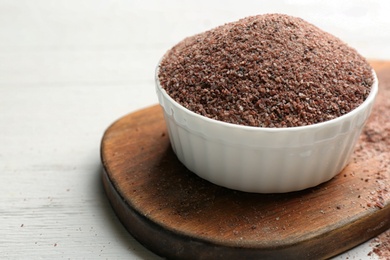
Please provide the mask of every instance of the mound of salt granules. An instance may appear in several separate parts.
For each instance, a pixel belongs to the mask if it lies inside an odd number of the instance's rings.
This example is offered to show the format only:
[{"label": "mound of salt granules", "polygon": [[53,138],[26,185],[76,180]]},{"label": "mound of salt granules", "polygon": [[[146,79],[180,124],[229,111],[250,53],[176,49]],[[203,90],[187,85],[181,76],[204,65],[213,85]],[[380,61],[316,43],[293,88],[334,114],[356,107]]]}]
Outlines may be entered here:
[{"label": "mound of salt granules", "polygon": [[265,127],[293,127],[313,124],[333,119],[349,112],[361,104],[367,97],[373,82],[372,69],[366,60],[353,49],[337,38],[323,31],[302,19],[280,14],[268,14],[245,18],[185,39],[179,43],[166,53],[159,66],[158,78],[161,85],[174,100],[190,110],[210,118],[235,124]]}]

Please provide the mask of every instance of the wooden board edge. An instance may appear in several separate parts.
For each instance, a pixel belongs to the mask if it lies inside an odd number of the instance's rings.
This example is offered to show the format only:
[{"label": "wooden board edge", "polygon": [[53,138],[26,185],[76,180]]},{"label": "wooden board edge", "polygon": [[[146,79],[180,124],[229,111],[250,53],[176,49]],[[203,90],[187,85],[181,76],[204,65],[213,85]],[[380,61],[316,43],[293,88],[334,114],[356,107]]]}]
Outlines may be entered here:
[{"label": "wooden board edge", "polygon": [[[238,259],[244,256],[248,259],[274,259],[274,256],[300,259],[308,257],[318,259],[326,259],[337,255],[351,248],[360,244],[390,228],[390,220],[386,218],[386,214],[378,214],[375,211],[374,215],[357,221],[352,224],[318,236],[310,240],[299,241],[288,245],[284,244],[279,247],[269,248],[254,248],[234,247],[226,245],[220,245],[200,239],[190,237],[167,229],[155,223],[142,214],[131,208],[119,193],[110,179],[106,170],[104,169],[102,175],[103,184],[111,205],[121,222],[132,236],[147,248],[158,255],[172,259]],[[340,241],[337,248],[333,247],[329,247],[330,243],[341,236],[346,229],[352,228],[358,230],[360,235],[355,237],[345,237],[345,241]],[[375,223],[379,223],[374,226],[369,226],[369,221]],[[390,214],[390,207],[382,209]]]}]

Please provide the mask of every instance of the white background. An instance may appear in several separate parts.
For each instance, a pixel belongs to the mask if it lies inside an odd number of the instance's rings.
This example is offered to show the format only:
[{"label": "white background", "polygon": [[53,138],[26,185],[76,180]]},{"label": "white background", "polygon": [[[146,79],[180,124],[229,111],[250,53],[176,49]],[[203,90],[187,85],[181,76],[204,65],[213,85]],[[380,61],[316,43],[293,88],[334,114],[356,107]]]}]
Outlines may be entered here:
[{"label": "white background", "polygon": [[[104,130],[114,121],[125,114],[157,103],[154,88],[154,70],[159,59],[170,47],[185,37],[249,15],[279,12],[301,17],[336,35],[370,59],[390,59],[390,1],[311,1],[307,0],[289,1],[239,1],[235,0],[215,1],[205,0],[189,1],[106,1],[78,0],[56,1],[42,0],[34,1],[0,0],[0,259],[159,259],[136,242],[122,226],[111,209],[101,184],[101,168],[99,155],[100,141]],[[371,259],[367,255],[372,249],[368,242],[336,258],[341,259]]]}]

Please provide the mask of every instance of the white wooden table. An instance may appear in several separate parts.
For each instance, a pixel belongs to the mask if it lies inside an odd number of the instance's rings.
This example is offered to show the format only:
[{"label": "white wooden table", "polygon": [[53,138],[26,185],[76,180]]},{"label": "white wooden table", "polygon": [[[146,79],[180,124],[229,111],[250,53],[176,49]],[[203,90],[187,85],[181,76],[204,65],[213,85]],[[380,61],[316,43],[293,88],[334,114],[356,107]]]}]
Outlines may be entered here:
[{"label": "white wooden table", "polygon": [[[132,238],[117,219],[108,202],[101,184],[100,141],[104,130],[116,119],[128,113],[157,103],[154,88],[154,72],[157,62],[167,49],[185,37],[246,16],[270,12],[279,12],[299,16],[338,36],[360,51],[366,57],[376,59],[390,59],[390,3],[383,1],[327,1],[318,2],[305,0],[293,1],[179,1],[82,1],[70,0],[56,1],[0,0],[0,259],[160,259]],[[336,259],[375,259],[375,255],[366,256],[372,249],[368,242],[342,255]]]}]

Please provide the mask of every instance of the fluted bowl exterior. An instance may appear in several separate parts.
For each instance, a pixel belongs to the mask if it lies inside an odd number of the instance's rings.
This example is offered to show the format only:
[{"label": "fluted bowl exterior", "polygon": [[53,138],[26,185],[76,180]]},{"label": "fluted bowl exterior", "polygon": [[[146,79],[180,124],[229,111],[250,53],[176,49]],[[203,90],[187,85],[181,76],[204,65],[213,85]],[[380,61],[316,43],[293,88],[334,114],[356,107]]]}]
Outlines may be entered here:
[{"label": "fluted bowl exterior", "polygon": [[187,109],[172,99],[160,85],[156,70],[156,90],[159,102],[163,109],[170,140],[172,147],[178,158],[188,169],[204,179],[221,186],[228,188],[247,192],[266,193],[277,193],[297,191],[318,185],[329,180],[339,173],[348,163],[362,129],[370,114],[378,89],[378,80],[373,70],[374,82],[368,97],[359,107],[340,117],[324,122],[312,125],[286,128],[268,128],[245,126],[227,123],[202,116]]}]

